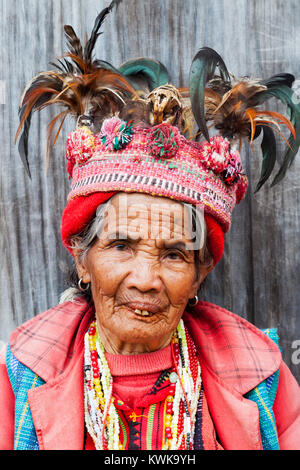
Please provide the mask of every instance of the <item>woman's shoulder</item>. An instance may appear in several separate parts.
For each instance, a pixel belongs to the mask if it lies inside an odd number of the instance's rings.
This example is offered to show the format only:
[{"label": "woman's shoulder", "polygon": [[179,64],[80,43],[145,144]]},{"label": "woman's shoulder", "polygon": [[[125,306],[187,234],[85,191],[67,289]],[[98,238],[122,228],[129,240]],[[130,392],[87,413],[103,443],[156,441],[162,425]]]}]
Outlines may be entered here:
[{"label": "woman's shoulder", "polygon": [[69,329],[69,325],[77,326],[76,325],[90,308],[90,304],[82,297],[78,297],[70,301],[62,302],[50,308],[49,309],[34,316],[15,328],[10,335],[10,343],[16,343],[17,338],[26,336],[31,337],[35,337],[35,333],[41,330],[53,332],[56,337],[58,334],[57,328],[65,327]]},{"label": "woman's shoulder", "polygon": [[[204,301],[200,301],[191,313],[194,320],[202,330],[210,331],[213,336],[213,333],[222,335],[226,334],[228,337],[233,339],[245,335],[253,340],[266,341],[269,345],[269,339],[278,345],[278,340],[277,329],[272,327],[263,329],[259,328],[240,315],[236,314],[225,308],[210,302]],[[278,352],[278,347],[274,349]]]},{"label": "woman's shoulder", "polygon": [[246,330],[251,334],[253,334],[265,340],[265,335],[275,338],[274,339],[276,343],[277,338],[271,334],[276,332],[276,328],[269,328],[261,329],[257,327],[242,316],[235,313],[225,308],[208,301],[199,301],[197,305],[188,313],[202,329],[218,331],[227,330],[225,331],[231,335],[245,333]]},{"label": "woman's shoulder", "polygon": [[94,313],[93,306],[89,304],[82,298],[78,298],[73,301],[64,302],[30,319],[18,327],[11,333],[9,341],[10,351],[17,360],[22,363],[35,372],[46,381],[63,370],[68,360],[81,345],[81,340],[89,324]]},{"label": "woman's shoulder", "polygon": [[211,373],[225,384],[243,394],[252,389],[259,383],[279,369],[282,361],[281,351],[276,343],[276,330],[271,329],[262,331],[242,317],[226,309],[212,303],[202,301],[191,311],[185,313],[184,318],[185,323],[193,338],[196,347],[201,357],[203,366],[208,369]]}]

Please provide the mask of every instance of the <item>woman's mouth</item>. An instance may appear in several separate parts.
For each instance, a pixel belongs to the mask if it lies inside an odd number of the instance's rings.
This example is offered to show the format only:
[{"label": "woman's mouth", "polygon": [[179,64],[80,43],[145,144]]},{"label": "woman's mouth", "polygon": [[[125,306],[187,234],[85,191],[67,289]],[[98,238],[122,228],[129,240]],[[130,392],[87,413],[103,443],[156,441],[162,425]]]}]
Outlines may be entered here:
[{"label": "woman's mouth", "polygon": [[136,314],[142,316],[151,316],[155,314],[153,313],[152,313],[146,310],[135,309],[134,312]]},{"label": "woman's mouth", "polygon": [[136,302],[130,302],[125,305],[137,315],[143,317],[150,317],[160,312],[161,308],[156,305],[150,303],[142,302],[134,301]]}]

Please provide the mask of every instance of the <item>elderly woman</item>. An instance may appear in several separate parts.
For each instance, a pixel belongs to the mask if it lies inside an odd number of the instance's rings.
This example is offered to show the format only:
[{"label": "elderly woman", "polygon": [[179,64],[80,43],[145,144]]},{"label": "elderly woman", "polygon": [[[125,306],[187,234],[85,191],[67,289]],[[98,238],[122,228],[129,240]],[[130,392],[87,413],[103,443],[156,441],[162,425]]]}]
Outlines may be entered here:
[{"label": "elderly woman", "polygon": [[[240,158],[233,144],[239,134],[232,130],[233,117],[228,118],[228,106],[238,109],[236,89],[229,84],[225,65],[214,51],[203,49],[197,54],[191,69],[191,107],[186,107],[178,89],[167,83],[164,66],[153,61],[133,61],[117,70],[79,52],[77,38],[71,26],[65,26],[74,65],[61,66],[58,72],[46,72],[37,76],[26,89],[22,99],[21,122],[25,130],[21,138],[20,151],[27,166],[26,141],[31,112],[59,100],[79,119],[77,129],[69,134],[67,141],[67,169],[72,180],[71,189],[62,220],[62,240],[76,261],[77,289],[69,290],[59,305],[33,318],[13,331],[1,361],[1,399],[0,449],[74,449],[145,450],[300,449],[300,405],[299,386],[282,359],[274,330],[262,332],[242,318],[218,306],[198,299],[203,281],[222,256],[225,232],[229,229],[233,207],[244,197],[247,185]],[[261,104],[264,91],[276,94],[281,85],[290,90],[290,76],[282,76],[283,84],[270,80],[271,85],[245,82],[238,84],[240,92],[252,89],[251,100],[240,115],[234,118],[253,139],[263,128],[255,128],[255,103]],[[206,120],[214,119],[211,113],[214,99],[218,127],[224,133],[199,143],[185,138],[183,134],[190,126],[191,108],[204,137],[207,133],[201,100],[208,97]],[[221,84],[210,72],[219,62],[225,84],[231,92],[225,113],[216,90]],[[95,36],[108,11],[110,7],[98,16],[93,32]],[[211,87],[204,92],[202,76],[212,79]],[[294,133],[294,127],[285,117],[280,118]],[[146,87],[153,76],[157,78],[150,91]],[[263,174],[261,184],[269,175]]]}]

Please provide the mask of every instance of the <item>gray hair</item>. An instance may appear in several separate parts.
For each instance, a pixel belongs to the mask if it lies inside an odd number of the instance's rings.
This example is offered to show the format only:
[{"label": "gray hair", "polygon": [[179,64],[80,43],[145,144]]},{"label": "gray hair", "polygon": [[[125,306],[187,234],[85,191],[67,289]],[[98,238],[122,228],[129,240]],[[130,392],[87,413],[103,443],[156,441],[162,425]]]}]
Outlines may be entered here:
[{"label": "gray hair", "polygon": [[108,210],[111,203],[111,199],[110,199],[98,207],[96,213],[94,217],[81,233],[78,234],[71,237],[70,243],[70,247],[78,251],[80,260],[83,260],[86,256],[88,252],[100,235],[102,231],[105,220],[105,216]]}]

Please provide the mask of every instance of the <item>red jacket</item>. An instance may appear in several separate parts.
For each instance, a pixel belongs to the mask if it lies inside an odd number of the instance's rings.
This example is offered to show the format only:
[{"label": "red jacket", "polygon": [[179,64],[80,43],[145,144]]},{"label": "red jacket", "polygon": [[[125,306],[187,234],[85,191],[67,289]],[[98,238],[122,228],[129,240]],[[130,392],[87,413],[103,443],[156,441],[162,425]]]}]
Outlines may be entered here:
[{"label": "red jacket", "polygon": [[[183,318],[195,342],[201,364],[203,385],[211,414],[221,445],[228,450],[258,450],[262,449],[259,427],[259,415],[257,405],[242,396],[279,369],[279,385],[273,409],[277,425],[280,448],[284,450],[289,449],[300,450],[300,390],[297,382],[283,361],[278,347],[263,333],[244,319],[222,308],[207,302],[199,302],[192,314],[186,312]],[[31,319],[12,332],[10,339],[10,347],[16,358],[40,376],[47,383],[28,392],[29,404],[41,450],[79,450],[83,448],[84,436],[83,361],[83,338],[95,310],[80,299],[77,303],[69,302],[60,305]],[[3,352],[0,363],[0,450],[13,449],[14,431],[14,395],[9,381],[5,364],[5,353]]]}]

